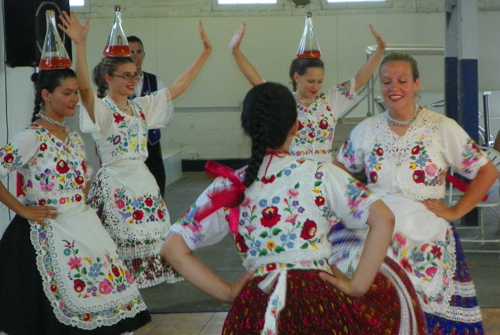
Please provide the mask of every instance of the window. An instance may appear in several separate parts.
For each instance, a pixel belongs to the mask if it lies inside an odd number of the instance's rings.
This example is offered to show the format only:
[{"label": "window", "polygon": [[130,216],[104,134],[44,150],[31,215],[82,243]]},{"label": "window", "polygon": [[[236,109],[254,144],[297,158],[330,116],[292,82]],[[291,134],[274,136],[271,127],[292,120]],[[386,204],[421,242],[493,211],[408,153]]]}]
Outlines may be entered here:
[{"label": "window", "polygon": [[320,0],[321,8],[325,10],[332,9],[365,9],[387,7],[392,7],[393,0]]},{"label": "window", "polygon": [[90,10],[90,0],[69,0],[69,3],[70,9],[76,12],[89,12]]},{"label": "window", "polygon": [[212,0],[212,10],[217,11],[230,11],[253,10],[257,11],[262,10],[283,10],[284,2],[286,0]]},{"label": "window", "polygon": [[278,2],[275,0],[218,0],[218,4],[220,5],[235,4],[275,4]]},{"label": "window", "polygon": [[361,2],[384,2],[387,0],[327,0],[326,3],[344,3]]}]

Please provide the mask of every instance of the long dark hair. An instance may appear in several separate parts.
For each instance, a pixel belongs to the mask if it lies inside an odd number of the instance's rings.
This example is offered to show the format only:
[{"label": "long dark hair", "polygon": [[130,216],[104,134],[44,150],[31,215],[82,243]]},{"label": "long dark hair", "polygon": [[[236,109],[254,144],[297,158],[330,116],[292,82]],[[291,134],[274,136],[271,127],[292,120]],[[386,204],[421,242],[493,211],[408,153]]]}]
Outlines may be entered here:
[{"label": "long dark hair", "polygon": [[93,78],[94,82],[97,86],[97,96],[102,99],[106,94],[106,90],[108,89],[108,85],[103,77],[107,74],[112,75],[116,72],[119,65],[130,63],[134,63],[131,57],[103,57],[100,63],[94,68],[93,73]]},{"label": "long dark hair", "polygon": [[243,108],[241,116],[241,124],[247,135],[250,136],[252,144],[252,153],[250,161],[246,169],[245,177],[243,183],[247,188],[254,182],[261,164],[265,155],[266,149],[277,149],[283,145],[287,137],[290,130],[296,121],[297,117],[296,104],[292,94],[288,88],[281,84],[270,82],[266,82],[252,88],[247,94],[243,102]]},{"label": "long dark hair", "polygon": [[71,69],[62,69],[58,70],[42,70],[31,75],[31,79],[34,84],[35,93],[34,106],[34,110],[33,115],[31,121],[33,122],[37,119],[36,115],[43,109],[44,105],[44,101],[42,97],[42,90],[46,89],[49,93],[53,93],[55,89],[61,85],[62,81],[68,78],[76,78],[75,72]]},{"label": "long dark hair", "polygon": [[318,67],[324,70],[324,64],[321,59],[309,58],[295,58],[292,62],[290,66],[289,72],[289,76],[292,82],[293,90],[295,92],[297,88],[297,84],[293,77],[295,72],[300,75],[304,75],[309,67]]}]

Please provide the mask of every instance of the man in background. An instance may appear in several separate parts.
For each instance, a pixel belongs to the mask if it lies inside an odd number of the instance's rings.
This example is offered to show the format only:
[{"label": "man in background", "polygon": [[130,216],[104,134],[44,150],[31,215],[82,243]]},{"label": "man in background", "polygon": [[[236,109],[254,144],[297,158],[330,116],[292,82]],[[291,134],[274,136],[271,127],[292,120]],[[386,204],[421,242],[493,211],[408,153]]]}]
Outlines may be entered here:
[{"label": "man in background", "polygon": [[[135,96],[131,97],[142,96],[148,95],[155,91],[160,90],[166,87],[162,79],[152,73],[148,73],[142,70],[142,64],[145,57],[144,47],[140,38],[132,35],[127,37],[128,43],[131,50],[132,56],[137,69],[137,73],[140,77],[135,88]],[[162,197],[164,196],[166,179],[160,143],[161,134],[160,129],[149,129],[147,148],[149,153],[145,163],[155,178],[160,190]]]}]

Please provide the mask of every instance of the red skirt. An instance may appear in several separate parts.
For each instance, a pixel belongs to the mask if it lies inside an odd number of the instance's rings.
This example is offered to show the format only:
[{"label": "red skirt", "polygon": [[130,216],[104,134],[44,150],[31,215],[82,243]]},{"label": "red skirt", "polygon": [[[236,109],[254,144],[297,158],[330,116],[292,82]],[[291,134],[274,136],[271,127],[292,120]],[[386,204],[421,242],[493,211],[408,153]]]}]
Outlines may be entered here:
[{"label": "red skirt", "polygon": [[[360,298],[354,298],[346,295],[332,285],[319,278],[319,270],[288,270],[287,275],[287,294],[286,305],[279,315],[278,324],[279,333],[288,335],[309,334],[322,335],[373,334],[396,335],[400,333],[402,303],[392,282],[383,275],[379,273],[367,293]],[[254,277],[240,292],[228,313],[222,332],[223,335],[260,335],[264,325],[264,318],[269,296],[257,286],[265,277]],[[416,334],[426,334],[425,317],[419,306],[416,294],[406,275],[396,266],[392,270],[403,276],[399,279],[404,282],[407,296],[411,297],[411,302],[415,315],[413,328]]]}]

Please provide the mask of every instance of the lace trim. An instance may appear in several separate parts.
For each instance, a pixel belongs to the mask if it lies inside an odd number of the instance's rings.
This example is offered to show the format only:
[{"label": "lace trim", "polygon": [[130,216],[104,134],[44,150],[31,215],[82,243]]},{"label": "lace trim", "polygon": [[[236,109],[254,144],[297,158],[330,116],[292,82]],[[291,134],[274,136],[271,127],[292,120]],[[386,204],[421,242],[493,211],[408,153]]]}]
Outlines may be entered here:
[{"label": "lace trim", "polygon": [[472,308],[466,308],[460,307],[450,306],[445,313],[431,313],[446,319],[466,323],[477,323],[482,322],[482,317],[480,307],[476,306]]},{"label": "lace trim", "polygon": [[142,245],[135,244],[138,242],[130,243],[126,243],[128,242],[117,239],[116,238],[115,243],[119,252],[123,259],[127,260],[131,260],[137,258],[142,258],[158,256],[161,248],[164,242],[164,239],[160,239],[149,241],[148,240],[148,244]]},{"label": "lace trim", "polygon": [[463,283],[455,281],[456,288],[455,293],[455,295],[468,298],[472,298],[477,296],[476,290],[473,282],[469,282]]}]

